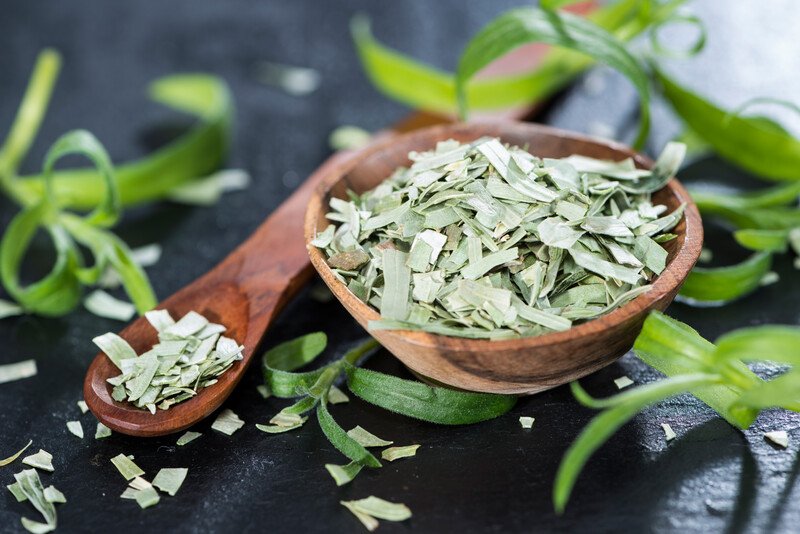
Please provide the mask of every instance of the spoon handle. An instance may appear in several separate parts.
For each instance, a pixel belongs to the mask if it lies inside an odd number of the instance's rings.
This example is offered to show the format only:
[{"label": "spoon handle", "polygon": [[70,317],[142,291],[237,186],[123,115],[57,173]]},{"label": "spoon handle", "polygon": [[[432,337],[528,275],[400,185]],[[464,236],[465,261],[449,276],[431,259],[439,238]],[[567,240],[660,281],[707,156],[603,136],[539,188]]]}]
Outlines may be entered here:
[{"label": "spoon handle", "polygon": [[243,344],[251,350],[258,346],[267,328],[281,310],[304,286],[312,276],[313,271],[306,248],[303,230],[305,211],[312,193],[326,174],[326,170],[350,157],[350,153],[342,152],[331,157],[278,207],[249,237],[218,265],[203,277],[218,283],[231,283],[249,302],[248,325]]}]

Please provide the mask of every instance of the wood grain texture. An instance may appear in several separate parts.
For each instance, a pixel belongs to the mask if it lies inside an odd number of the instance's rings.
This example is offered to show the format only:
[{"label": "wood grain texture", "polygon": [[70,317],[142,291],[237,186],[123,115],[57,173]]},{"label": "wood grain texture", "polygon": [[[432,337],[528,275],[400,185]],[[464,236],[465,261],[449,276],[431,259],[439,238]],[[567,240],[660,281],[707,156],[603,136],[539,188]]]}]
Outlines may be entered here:
[{"label": "wood grain texture", "polygon": [[[673,231],[678,237],[664,245],[669,254],[667,268],[654,282],[650,291],[604,316],[578,325],[568,330],[535,337],[499,341],[466,339],[412,331],[374,330],[369,333],[412,370],[435,381],[466,390],[512,394],[529,394],[555,387],[591,373],[611,363],[630,349],[648,313],[652,310],[663,310],[671,303],[699,256],[702,247],[703,231],[699,212],[682,185],[674,178],[665,188],[653,195],[654,203],[665,204],[671,212],[682,203],[687,204],[684,217]],[[528,147],[536,156],[559,158],[577,154],[598,158],[619,160],[631,156],[640,168],[652,167],[652,161],[620,144],[603,141],[539,125],[509,121],[488,121],[432,127],[368,146],[346,162],[320,170],[314,180],[322,182],[309,203],[305,224],[305,242],[310,243],[318,229],[324,229],[329,222],[324,218],[331,197],[343,198],[348,189],[361,193],[374,187],[390,175],[396,167],[409,165],[408,152],[432,149],[438,141],[452,138],[462,142],[471,141],[482,136],[496,136],[511,144]],[[377,311],[360,300],[335,278],[320,250],[308,244],[310,259],[322,278],[337,298],[364,328],[380,317]]]}]

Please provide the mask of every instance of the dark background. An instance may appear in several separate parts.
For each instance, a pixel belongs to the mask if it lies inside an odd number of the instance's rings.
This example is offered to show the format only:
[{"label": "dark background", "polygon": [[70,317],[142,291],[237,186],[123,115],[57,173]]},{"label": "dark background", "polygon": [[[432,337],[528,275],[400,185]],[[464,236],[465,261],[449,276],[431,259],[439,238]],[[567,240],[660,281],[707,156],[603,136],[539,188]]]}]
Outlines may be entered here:
[{"label": "dark background", "polygon": [[[798,417],[780,412],[764,413],[748,432],[738,432],[693,398],[684,396],[650,409],[622,429],[591,460],[579,480],[565,516],[555,517],[549,500],[554,473],[565,449],[593,415],[577,405],[565,387],[521,400],[511,414],[473,427],[442,428],[390,414],[356,400],[335,408],[334,415],[346,429],[358,423],[386,440],[423,444],[417,456],[362,473],[353,483],[337,489],[322,464],[345,462],[311,421],[302,430],[274,436],[259,432],[252,424],[266,421],[287,403],[257,395],[260,373],[256,364],[226,404],[249,424],[230,437],[209,430],[210,420],[196,426],[204,436],[186,447],[175,447],[176,436],[138,440],[119,435],[95,442],[93,417],[77,409],[85,369],[96,351],[90,338],[122,326],[79,310],[62,319],[17,318],[0,321],[0,364],[35,357],[40,369],[37,377],[0,386],[0,457],[31,440],[54,455],[55,474],[41,476],[67,494],[68,504],[58,506],[59,532],[361,532],[364,528],[337,502],[374,495],[410,505],[415,517],[398,525],[382,521],[380,532],[679,531],[786,532],[800,529],[800,489],[796,488]],[[67,2],[4,2],[0,24],[0,131],[10,125],[38,50],[52,45],[64,54],[64,67],[44,127],[24,169],[38,171],[45,148],[61,133],[80,126],[97,134],[117,162],[147,153],[189,122],[147,101],[143,91],[150,80],[172,72],[198,70],[220,74],[230,83],[238,106],[236,138],[229,165],[249,170],[255,181],[248,191],[231,194],[213,208],[189,208],[166,203],[132,210],[117,230],[132,247],[158,241],[165,250],[160,264],[148,270],[158,296],[167,296],[217,263],[329,155],[326,136],[336,125],[353,124],[375,130],[390,124],[408,112],[375,92],[360,71],[347,31],[348,20],[358,9],[371,13],[378,38],[443,68],[452,68],[462,46],[490,17],[521,2],[396,1],[204,1],[136,2],[71,0]],[[795,38],[800,19],[795,2],[771,0],[726,2],[707,0],[694,4],[709,26],[708,48],[698,59],[668,64],[681,80],[728,106],[758,95],[796,98],[800,80],[800,49]],[[558,126],[630,140],[635,130],[636,98],[626,81],[600,68],[557,98],[542,120]],[[709,310],[675,304],[668,311],[712,339],[733,328],[766,322],[799,324],[798,277],[786,255],[775,260],[782,280],[731,306]],[[320,328],[332,338],[328,357],[337,356],[365,335],[336,302],[320,304],[305,294],[286,310],[268,337],[266,346]],[[189,467],[189,474],[179,494],[146,511],[119,497],[126,485],[108,459],[122,452],[133,455],[150,478],[162,467]],[[315,67],[324,79],[318,92],[296,98],[257,83],[253,68],[263,60]],[[596,396],[614,393],[613,379],[625,374],[642,384],[659,376],[630,355],[583,382]],[[695,164],[682,174],[682,179],[752,186],[752,182],[715,160]],[[664,106],[657,103],[649,151],[652,155],[681,128]],[[35,517],[29,504],[17,504],[4,489],[0,498],[0,532],[19,532],[19,515]],[[707,242],[719,264],[744,257],[725,233],[709,226]],[[763,431],[786,429],[793,438],[788,450],[778,450],[764,441]],[[405,376],[403,368],[383,351],[369,365]],[[66,420],[80,419],[88,436],[81,441],[67,432]],[[680,437],[666,445],[659,423],[668,421]],[[1,200],[0,223],[5,225],[17,208]],[[18,465],[0,469],[0,484],[9,484]],[[519,428],[520,414],[537,418],[531,432]],[[44,245],[33,256],[47,258]],[[664,33],[680,41],[681,32]]]}]

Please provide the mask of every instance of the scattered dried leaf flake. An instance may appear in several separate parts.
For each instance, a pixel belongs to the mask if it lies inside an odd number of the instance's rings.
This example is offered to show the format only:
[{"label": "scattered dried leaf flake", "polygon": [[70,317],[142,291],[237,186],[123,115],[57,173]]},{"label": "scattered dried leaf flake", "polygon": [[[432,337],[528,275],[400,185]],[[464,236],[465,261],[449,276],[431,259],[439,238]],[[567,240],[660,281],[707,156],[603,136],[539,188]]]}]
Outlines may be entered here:
[{"label": "scattered dried leaf flake", "polygon": [[673,440],[676,436],[676,434],[669,424],[667,423],[661,423],[661,426],[664,432],[665,436],[665,441],[669,442],[669,441]]},{"label": "scattered dried leaf flake", "polygon": [[22,463],[29,466],[49,472],[53,472],[54,468],[52,464],[52,455],[43,449],[41,449],[36,453],[23,458]]},{"label": "scattered dried leaf flake", "polygon": [[183,483],[188,473],[188,468],[161,468],[153,480],[152,485],[171,496],[175,496]]},{"label": "scattered dried leaf flake", "polygon": [[389,461],[394,461],[403,458],[412,457],[416,455],[416,453],[420,446],[419,444],[413,444],[415,445],[403,446],[389,447],[380,452],[382,459]]},{"label": "scattered dried leaf flake", "polygon": [[110,460],[124,478],[129,481],[144,474],[144,471],[127,456],[123,454],[118,455]]},{"label": "scattered dried leaf flake", "polygon": [[211,428],[227,435],[231,435],[244,426],[245,423],[230,409],[224,409],[218,416],[212,425]]},{"label": "scattered dried leaf flake", "polygon": [[764,434],[764,438],[776,445],[784,449],[788,447],[789,443],[789,437],[787,431],[772,431]]},{"label": "scattered dried leaf flake", "polygon": [[534,423],[535,419],[534,417],[526,416],[523,416],[519,417],[520,426],[521,425],[523,429],[531,429]]},{"label": "scattered dried leaf flake", "polygon": [[634,384],[633,380],[626,376],[622,376],[614,380],[616,387],[620,390],[630,386]]}]

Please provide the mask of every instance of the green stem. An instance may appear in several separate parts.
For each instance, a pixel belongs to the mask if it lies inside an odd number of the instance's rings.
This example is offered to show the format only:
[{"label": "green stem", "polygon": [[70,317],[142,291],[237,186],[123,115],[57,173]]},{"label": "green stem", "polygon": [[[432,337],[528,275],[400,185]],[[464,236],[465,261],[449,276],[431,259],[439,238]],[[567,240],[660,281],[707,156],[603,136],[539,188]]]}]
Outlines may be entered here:
[{"label": "green stem", "polygon": [[364,356],[370,352],[378,348],[380,345],[376,340],[371,338],[367,341],[350,350],[343,356],[339,362],[339,366],[343,368],[342,362],[345,362],[354,365]]}]

